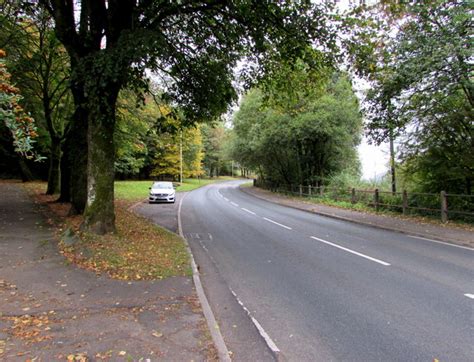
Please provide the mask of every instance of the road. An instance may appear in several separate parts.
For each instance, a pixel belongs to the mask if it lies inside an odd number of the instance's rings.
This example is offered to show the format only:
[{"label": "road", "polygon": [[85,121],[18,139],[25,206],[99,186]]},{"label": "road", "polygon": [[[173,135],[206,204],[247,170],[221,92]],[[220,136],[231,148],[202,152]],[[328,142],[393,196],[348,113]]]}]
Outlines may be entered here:
[{"label": "road", "polygon": [[[210,274],[213,269],[262,328],[284,359],[298,361],[434,361],[474,361],[474,250],[420,239],[406,235],[324,217],[270,203],[244,193],[238,187],[238,181],[208,186],[188,194],[183,202],[181,214],[183,229],[203,274]],[[221,302],[214,306],[225,338],[231,329]]]}]

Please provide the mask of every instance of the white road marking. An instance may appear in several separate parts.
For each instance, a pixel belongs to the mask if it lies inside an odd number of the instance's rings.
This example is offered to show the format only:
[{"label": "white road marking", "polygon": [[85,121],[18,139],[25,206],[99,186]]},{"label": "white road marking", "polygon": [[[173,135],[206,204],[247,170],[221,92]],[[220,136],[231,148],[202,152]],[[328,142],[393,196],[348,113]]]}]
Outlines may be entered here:
[{"label": "white road marking", "polygon": [[242,210],[253,215],[256,215],[256,213],[245,208],[241,208]]},{"label": "white road marking", "polygon": [[239,205],[238,204],[234,202],[230,202],[232,205],[238,207]]},{"label": "white road marking", "polygon": [[467,293],[463,295],[471,299],[474,299],[474,294],[470,294]]},{"label": "white road marking", "polygon": [[416,236],[408,235],[409,237],[422,240],[430,241],[436,243],[450,246],[460,248],[469,250],[474,251],[474,249],[470,247],[463,246],[445,242],[440,241],[422,237]]},{"label": "white road marking", "polygon": [[275,353],[279,353],[280,351],[274,342],[271,338],[266,332],[257,320],[253,317],[250,318],[258,330],[261,336],[263,337],[267,344],[270,349]]},{"label": "white road marking", "polygon": [[[178,213],[178,230],[179,234],[186,242],[186,247],[191,259],[191,265],[193,273],[193,278],[194,284],[208,327],[213,341],[218,351],[219,359],[226,362],[231,362],[228,350],[215,318],[204,291],[199,275],[198,269],[188,242],[184,237],[182,225],[181,214],[182,203],[187,194],[186,194],[179,200]],[[208,254],[211,258],[213,261],[211,254]]]},{"label": "white road marking", "polygon": [[274,224],[287,229],[290,230],[292,230],[292,228],[285,225],[279,223],[273,220],[269,219],[265,217],[263,219]]},{"label": "white road marking", "polygon": [[359,256],[375,262],[385,266],[389,266],[392,265],[388,263],[383,261],[366,255],[352,250],[341,246],[322,239],[312,236],[310,237],[313,239],[329,245],[340,249]]},{"label": "white road marking", "polygon": [[225,197],[224,198],[225,201],[229,201],[229,199]]},{"label": "white road marking", "polygon": [[208,236],[209,234],[209,238],[212,242],[213,238],[213,237],[209,232]]},{"label": "white road marking", "polygon": [[237,294],[230,288],[229,288],[231,292],[236,299],[239,304],[244,310],[251,319],[257,329],[259,333],[264,339],[270,349],[276,354],[280,353],[279,349],[271,338],[258,321],[257,319],[252,316],[250,311],[245,306],[242,301],[238,298]]}]

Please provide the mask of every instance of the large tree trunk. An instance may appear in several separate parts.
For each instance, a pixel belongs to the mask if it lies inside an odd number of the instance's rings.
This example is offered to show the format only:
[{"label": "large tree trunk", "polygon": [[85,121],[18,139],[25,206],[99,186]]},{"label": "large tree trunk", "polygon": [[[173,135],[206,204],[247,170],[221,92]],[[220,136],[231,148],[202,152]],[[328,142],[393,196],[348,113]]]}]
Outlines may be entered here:
[{"label": "large tree trunk", "polygon": [[99,234],[103,234],[115,231],[114,195],[115,155],[114,139],[113,139],[115,124],[115,109],[119,88],[113,89],[110,87],[107,92],[109,94],[96,103],[95,111],[91,111],[89,119],[88,139],[87,200],[86,208],[84,214],[84,222],[83,227],[90,231]]},{"label": "large tree trunk", "polygon": [[70,138],[71,164],[71,196],[72,212],[79,214],[83,213],[85,209],[87,201],[87,173],[88,151],[88,144],[87,140],[88,124],[86,120],[82,120],[71,129],[72,133]]},{"label": "large tree trunk", "polygon": [[49,195],[57,194],[60,189],[60,173],[61,151],[61,138],[53,136],[51,138],[50,161],[49,165],[48,178],[48,182],[46,194]]},{"label": "large tree trunk", "polygon": [[88,112],[85,106],[85,101],[83,83],[74,83],[71,87],[74,99],[75,109],[72,120],[63,145],[63,161],[61,165],[62,178],[61,179],[61,195],[58,201],[66,202],[71,201],[71,214],[82,214],[85,210],[87,198],[87,161],[88,145],[87,141],[88,119]]},{"label": "large tree trunk", "polygon": [[57,202],[71,202],[71,172],[70,151],[68,145],[67,140],[63,143],[62,150],[62,155],[60,165],[61,174],[60,181],[60,195]]}]

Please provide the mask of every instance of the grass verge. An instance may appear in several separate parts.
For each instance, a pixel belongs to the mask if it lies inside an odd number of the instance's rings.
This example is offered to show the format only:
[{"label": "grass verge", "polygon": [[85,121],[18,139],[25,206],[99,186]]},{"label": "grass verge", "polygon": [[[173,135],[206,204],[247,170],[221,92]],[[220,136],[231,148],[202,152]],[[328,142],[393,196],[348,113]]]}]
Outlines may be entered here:
[{"label": "grass verge", "polygon": [[[57,228],[60,252],[66,257],[68,261],[86,269],[101,273],[105,273],[114,278],[125,280],[154,280],[174,276],[191,276],[192,272],[188,255],[184,241],[178,236],[146,220],[127,210],[130,202],[126,200],[116,200],[115,207],[117,232],[101,236],[78,230],[82,220],[81,216],[68,216],[70,205],[54,202],[57,197],[45,195],[46,183],[26,183],[25,187],[33,195],[36,202],[47,207],[48,222]],[[71,230],[75,233],[67,237],[65,230]]]},{"label": "grass verge", "polygon": [[376,211],[371,207],[365,204],[357,203],[353,204],[346,201],[339,201],[327,198],[302,197],[294,195],[290,195],[280,192],[275,192],[280,196],[297,201],[313,204],[318,204],[343,209],[356,211],[369,214],[390,216],[398,219],[415,221],[421,224],[430,224],[445,227],[454,227],[469,231],[474,231],[474,226],[473,224],[457,220],[450,220],[446,223],[442,223],[439,218],[427,216],[417,215],[416,214],[404,215],[398,212],[386,209],[381,209]]},{"label": "grass verge", "polygon": [[[116,199],[129,200],[139,200],[144,199],[148,197],[149,189],[153,181],[149,180],[144,181],[116,181],[114,190]],[[182,185],[177,187],[176,191],[180,192],[191,191],[200,187],[216,182],[236,179],[229,177],[218,177],[211,179],[184,179]]]}]

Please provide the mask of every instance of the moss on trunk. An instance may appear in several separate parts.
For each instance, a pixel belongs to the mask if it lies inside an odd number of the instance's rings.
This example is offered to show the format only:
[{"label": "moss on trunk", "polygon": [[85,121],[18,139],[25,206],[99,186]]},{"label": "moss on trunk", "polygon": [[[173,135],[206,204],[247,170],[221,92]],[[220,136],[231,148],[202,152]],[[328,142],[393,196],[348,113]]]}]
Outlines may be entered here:
[{"label": "moss on trunk", "polygon": [[118,86],[115,90],[108,88],[107,97],[102,98],[95,111],[90,113],[88,135],[87,199],[86,208],[84,214],[84,227],[88,230],[98,234],[103,234],[115,231],[114,195],[115,155],[114,139],[113,139],[115,124],[115,109],[119,88]]}]

